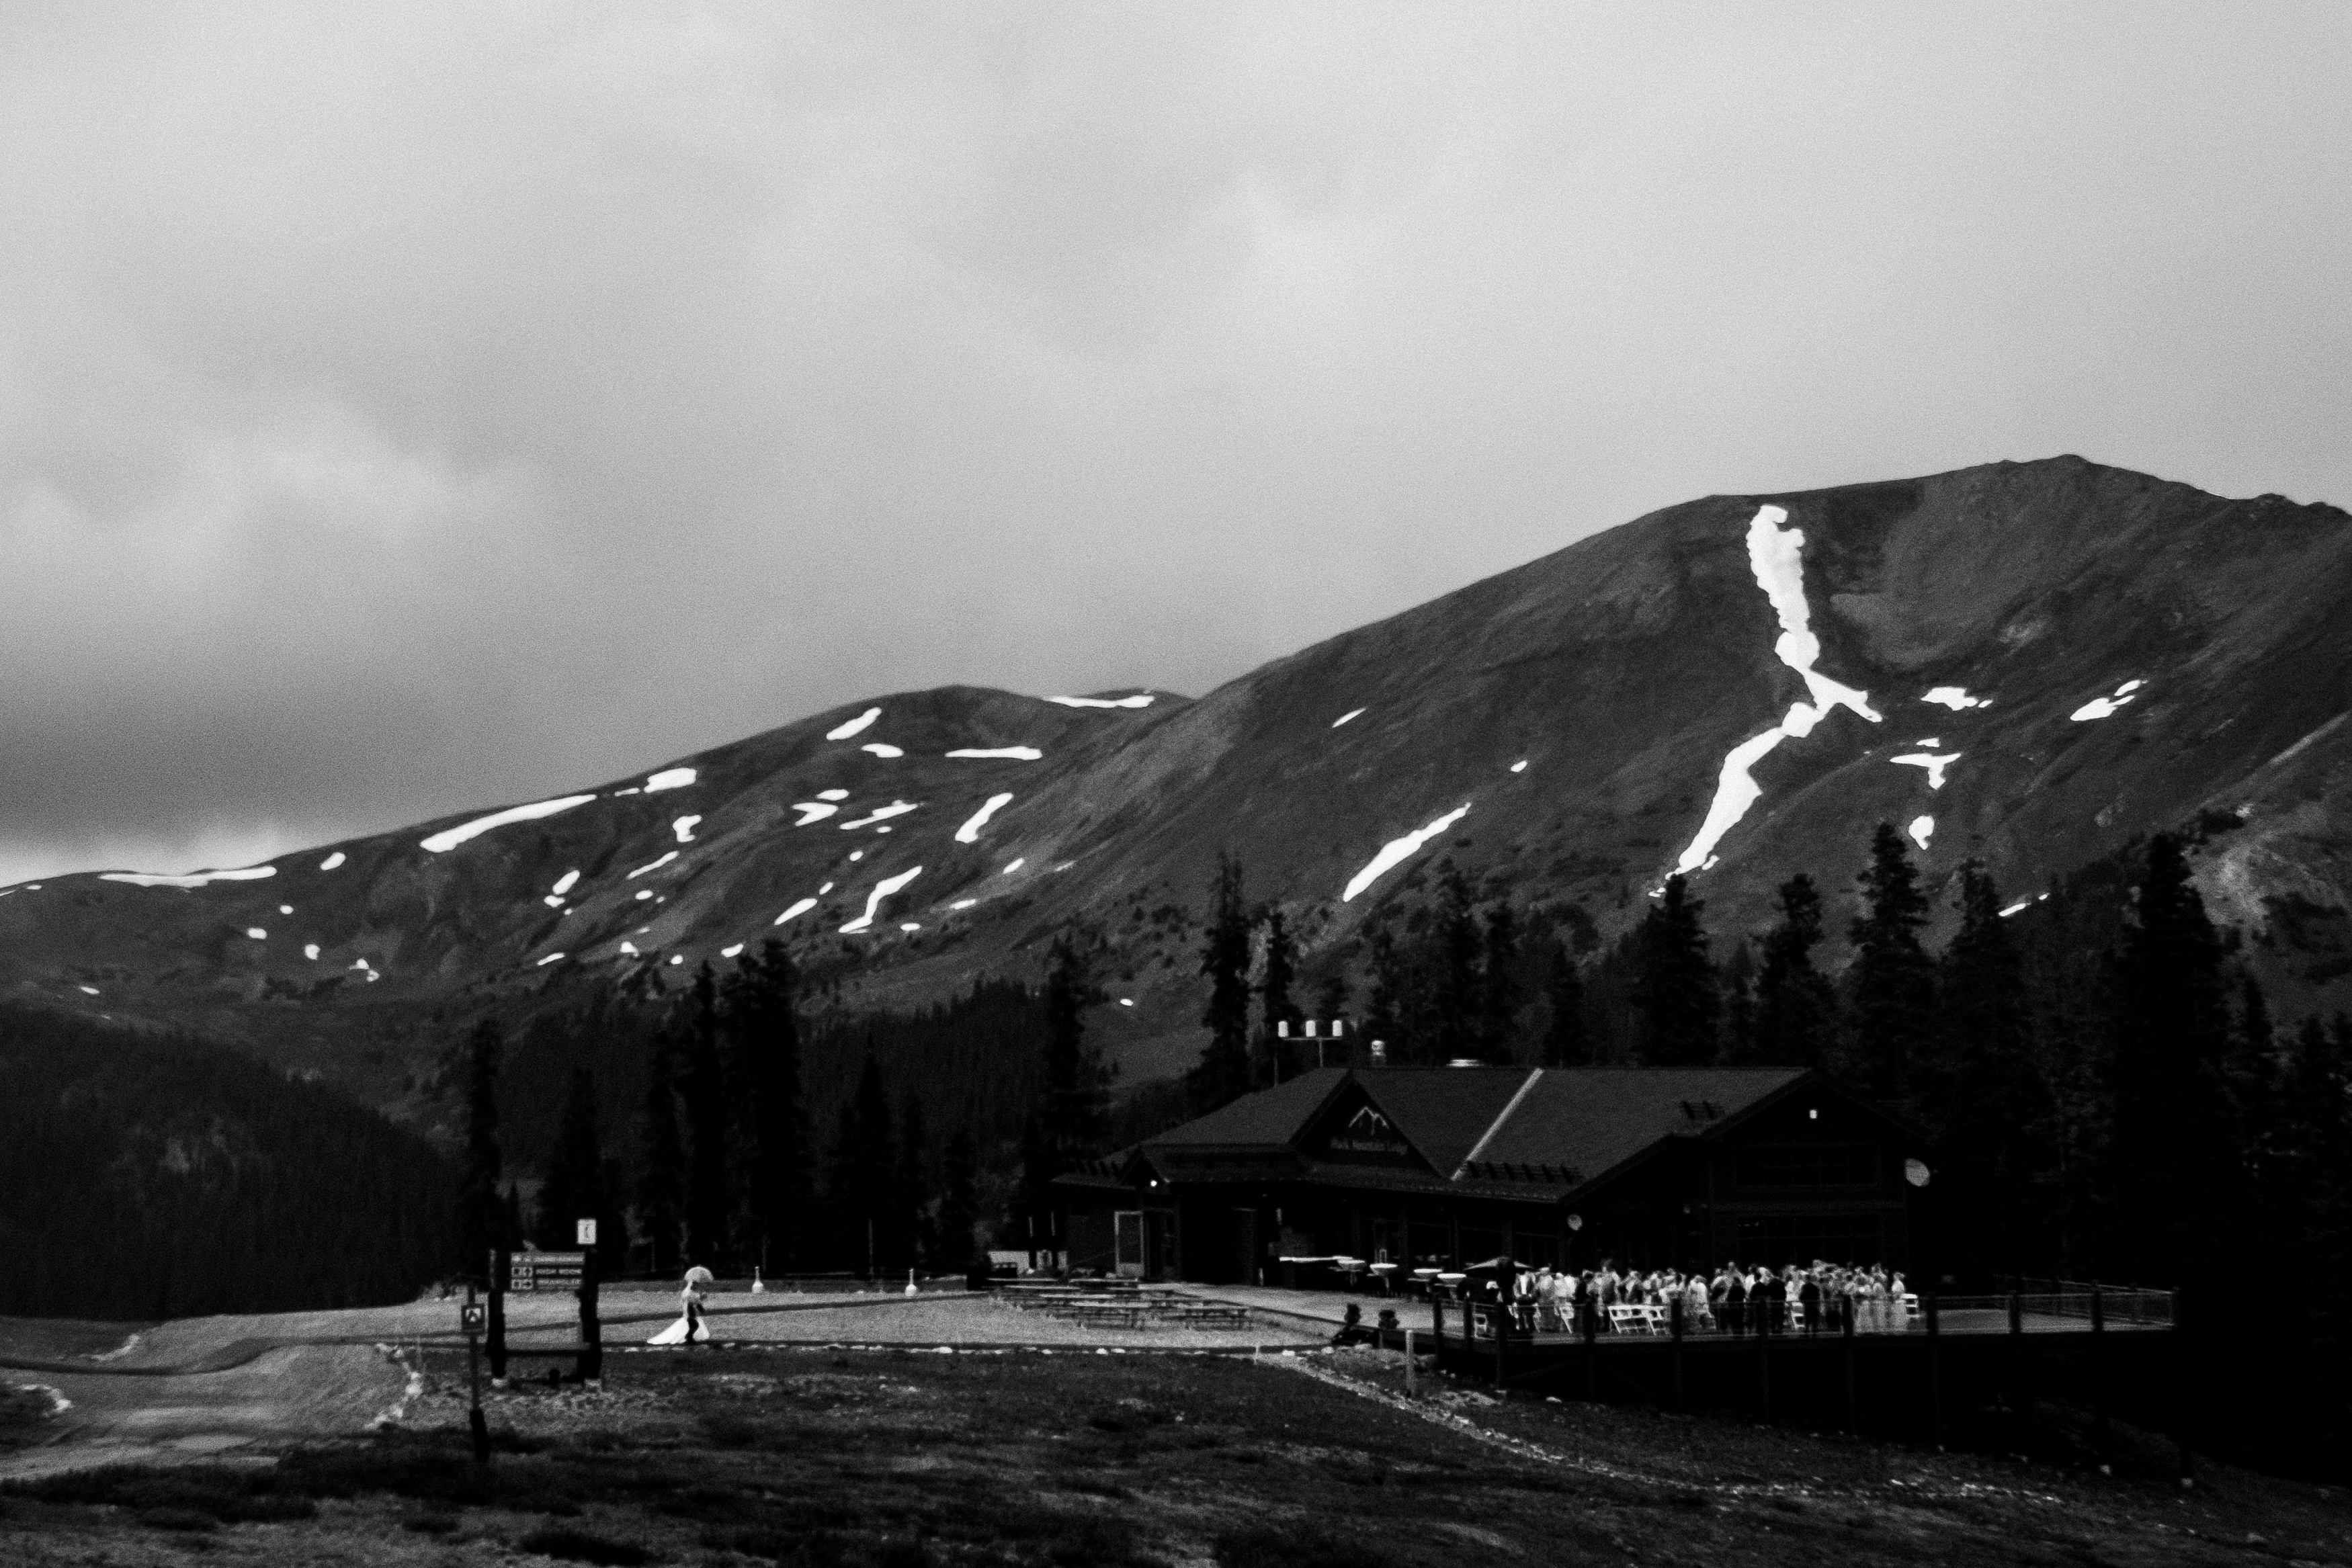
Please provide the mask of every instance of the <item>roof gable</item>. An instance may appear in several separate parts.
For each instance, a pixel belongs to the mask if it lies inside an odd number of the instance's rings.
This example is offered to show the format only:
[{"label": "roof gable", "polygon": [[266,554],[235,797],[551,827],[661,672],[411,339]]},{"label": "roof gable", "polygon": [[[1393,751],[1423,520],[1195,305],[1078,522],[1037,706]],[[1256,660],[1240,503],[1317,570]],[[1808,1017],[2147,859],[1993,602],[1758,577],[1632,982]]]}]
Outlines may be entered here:
[{"label": "roof gable", "polygon": [[1226,1148],[1293,1148],[1310,1124],[1348,1079],[1347,1069],[1331,1068],[1313,1070],[1272,1088],[1247,1094],[1221,1108],[1145,1141],[1145,1149]]},{"label": "roof gable", "polygon": [[1804,1069],[1559,1069],[1542,1072],[1477,1152],[1481,1164],[1566,1165],[1574,1167],[1584,1183],[1604,1176],[1672,1136],[1709,1136],[1808,1075]]}]

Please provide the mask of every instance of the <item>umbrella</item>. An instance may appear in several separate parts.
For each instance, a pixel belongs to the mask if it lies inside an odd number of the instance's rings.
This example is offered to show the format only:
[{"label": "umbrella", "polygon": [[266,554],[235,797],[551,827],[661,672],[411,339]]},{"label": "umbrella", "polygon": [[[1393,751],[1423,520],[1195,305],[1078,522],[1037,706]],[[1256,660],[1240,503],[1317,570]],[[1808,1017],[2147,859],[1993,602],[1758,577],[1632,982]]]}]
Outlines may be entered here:
[{"label": "umbrella", "polygon": [[698,1265],[689,1269],[684,1276],[685,1282],[690,1284],[708,1284],[715,1282],[715,1275],[706,1267]]}]

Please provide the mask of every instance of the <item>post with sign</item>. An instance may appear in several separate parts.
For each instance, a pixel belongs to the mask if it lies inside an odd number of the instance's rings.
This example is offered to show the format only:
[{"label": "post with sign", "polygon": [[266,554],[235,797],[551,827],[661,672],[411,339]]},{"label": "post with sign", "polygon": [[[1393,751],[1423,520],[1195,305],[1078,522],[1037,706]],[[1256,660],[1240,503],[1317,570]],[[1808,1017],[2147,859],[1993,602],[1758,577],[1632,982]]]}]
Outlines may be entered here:
[{"label": "post with sign", "polygon": [[598,1239],[598,1221],[592,1217],[575,1221],[575,1240],[583,1254],[583,1263],[578,1294],[582,1348],[577,1365],[578,1375],[584,1385],[601,1385],[602,1352],[595,1247]]},{"label": "post with sign", "polygon": [[487,1317],[487,1336],[492,1387],[503,1389],[506,1385],[507,1371],[507,1354],[505,1337],[504,1295],[508,1281],[507,1254],[501,1249],[492,1249],[489,1255],[489,1291]]},{"label": "post with sign", "polygon": [[475,1288],[469,1281],[466,1301],[461,1307],[461,1331],[467,1341],[471,1397],[469,1418],[474,1457],[478,1463],[488,1463],[491,1455],[486,1421],[480,1400],[480,1359],[481,1339],[487,1319],[485,1306],[476,1299]]}]

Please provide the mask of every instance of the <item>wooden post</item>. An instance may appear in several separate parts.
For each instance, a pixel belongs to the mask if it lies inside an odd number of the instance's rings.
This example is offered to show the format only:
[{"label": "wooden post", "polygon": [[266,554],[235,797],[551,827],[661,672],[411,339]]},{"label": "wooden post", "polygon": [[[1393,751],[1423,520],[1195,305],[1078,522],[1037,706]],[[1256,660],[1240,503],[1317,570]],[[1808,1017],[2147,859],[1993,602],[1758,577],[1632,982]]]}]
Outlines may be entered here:
[{"label": "wooden post", "polygon": [[1841,1333],[1843,1343],[1846,1429],[1850,1432],[1859,1432],[1856,1381],[1856,1355],[1854,1300],[1850,1294],[1840,1298]]},{"label": "wooden post", "polygon": [[1931,1440],[1939,1449],[1942,1446],[1943,1427],[1941,1410],[1940,1343],[1937,1297],[1932,1291],[1922,1293],[1922,1305],[1927,1334],[1929,1390],[1928,1406]]},{"label": "wooden post", "polygon": [[1405,1389],[1408,1399],[1416,1396],[1416,1377],[1414,1335],[1415,1331],[1408,1328],[1404,1330]]},{"label": "wooden post", "polygon": [[481,1406],[480,1356],[481,1336],[472,1326],[477,1298],[475,1288],[469,1280],[467,1285],[465,1320],[468,1325],[467,1333],[468,1350],[470,1396],[469,1427],[474,1458],[477,1463],[488,1464],[490,1458],[490,1447],[485,1415]]},{"label": "wooden post", "polygon": [[2168,1336],[2174,1344],[2171,1409],[2178,1453],[2178,1481],[2182,1490],[2194,1487],[2193,1463],[2190,1435],[2191,1415],[2194,1399],[2190,1383],[2195,1365],[2183,1316],[2184,1293],[2177,1290],[2172,1292],[2172,1328]]},{"label": "wooden post", "polygon": [[2012,1291],[2009,1303],[2009,1329],[2011,1349],[2011,1394],[2012,1412],[2015,1421],[2021,1424],[2029,1416],[2030,1396],[2026,1383],[2025,1354],[2021,1294]]},{"label": "wooden post", "polygon": [[1677,1413],[1683,1412],[1685,1407],[1685,1363],[1684,1355],[1685,1324],[1685,1301],[1678,1290],[1670,1300],[1670,1329],[1673,1347],[1674,1407]]},{"label": "wooden post", "polygon": [[495,1249],[490,1251],[490,1279],[488,1316],[488,1357],[493,1388],[503,1389],[507,1385],[507,1355],[504,1305],[506,1277],[506,1254]]},{"label": "wooden post", "polygon": [[2109,1440],[2104,1346],[2105,1319],[2103,1294],[2095,1284],[2091,1295],[2090,1310],[2091,1326],[2091,1386],[2094,1407],[2095,1446],[2104,1459],[2107,1455]]},{"label": "wooden post", "polygon": [[1579,1302],[1580,1319],[1584,1346],[1585,1398],[1590,1403],[1597,1398],[1597,1368],[1596,1364],[1598,1317],[1597,1304],[1588,1297]]},{"label": "wooden post", "polygon": [[601,1322],[599,1312],[599,1285],[594,1248],[584,1249],[582,1280],[578,1293],[582,1342],[582,1349],[577,1361],[577,1373],[583,1385],[600,1386],[602,1375]]}]

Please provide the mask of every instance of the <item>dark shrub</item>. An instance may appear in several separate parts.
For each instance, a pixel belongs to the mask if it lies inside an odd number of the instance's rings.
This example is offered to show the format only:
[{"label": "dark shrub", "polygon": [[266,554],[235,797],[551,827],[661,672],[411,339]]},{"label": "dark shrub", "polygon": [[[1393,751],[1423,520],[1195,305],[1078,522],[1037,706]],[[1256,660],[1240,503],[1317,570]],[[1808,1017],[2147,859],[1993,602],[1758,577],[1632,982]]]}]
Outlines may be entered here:
[{"label": "dark shrub", "polygon": [[536,1531],[523,1536],[517,1543],[522,1551],[561,1560],[591,1563],[602,1568],[635,1568],[653,1560],[651,1552],[635,1543],[614,1540],[569,1527],[553,1527]]}]

